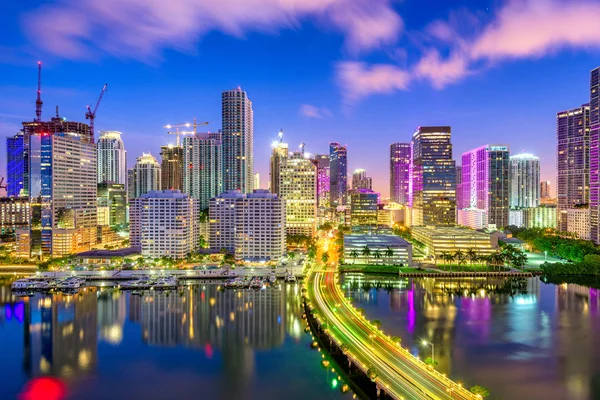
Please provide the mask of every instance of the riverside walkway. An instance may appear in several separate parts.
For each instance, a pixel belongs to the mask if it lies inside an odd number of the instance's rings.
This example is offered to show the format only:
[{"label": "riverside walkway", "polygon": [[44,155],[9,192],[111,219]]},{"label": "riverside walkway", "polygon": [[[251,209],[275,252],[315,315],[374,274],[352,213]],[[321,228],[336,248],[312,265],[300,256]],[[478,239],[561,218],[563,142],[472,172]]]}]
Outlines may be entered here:
[{"label": "riverside walkway", "polygon": [[374,379],[378,389],[395,399],[482,399],[479,395],[474,394],[425,364],[368,322],[345,298],[337,281],[337,276],[334,268],[323,270],[314,266],[308,273],[307,295],[313,308],[317,310],[317,319],[326,326],[326,330],[331,339],[344,348],[350,361],[366,373],[375,374]]}]

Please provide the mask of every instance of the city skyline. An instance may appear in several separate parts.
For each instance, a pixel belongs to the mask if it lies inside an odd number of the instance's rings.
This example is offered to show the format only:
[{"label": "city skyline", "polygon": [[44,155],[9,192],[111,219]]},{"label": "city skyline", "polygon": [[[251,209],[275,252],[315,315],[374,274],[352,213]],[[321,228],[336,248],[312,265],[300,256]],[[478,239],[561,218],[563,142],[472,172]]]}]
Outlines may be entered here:
[{"label": "city skyline", "polygon": [[[83,59],[80,38],[86,35],[78,30],[70,39],[53,28],[30,49],[24,50],[35,30],[24,17],[47,24],[43,11],[63,15],[71,6],[47,4],[42,8],[11,4],[4,16],[2,31],[7,33],[6,53],[0,60],[0,89],[7,95],[0,103],[0,129],[4,138],[15,134],[22,120],[33,119],[35,96],[35,62],[44,61],[43,83],[44,117],[48,119],[57,103],[69,120],[83,120],[86,105],[94,102],[104,82],[111,83],[96,120],[96,130],[120,130],[129,152],[128,168],[143,151],[158,155],[160,147],[173,141],[161,127],[168,123],[191,122],[193,117],[212,122],[207,128],[213,132],[221,128],[219,93],[241,85],[253,100],[255,111],[255,171],[267,176],[269,145],[281,127],[319,154],[325,152],[329,141],[348,145],[350,171],[364,167],[374,179],[374,190],[387,194],[387,164],[379,155],[386,153],[388,144],[407,141],[418,125],[452,125],[455,141],[454,158],[501,135],[514,152],[532,152],[541,158],[543,180],[555,181],[554,153],[555,113],[587,102],[588,72],[596,66],[595,52],[600,36],[588,20],[598,5],[592,2],[522,1],[520,13],[515,13],[516,2],[463,1],[464,13],[447,4],[432,12],[426,2],[394,4],[379,2],[372,19],[391,23],[390,30],[361,30],[355,17],[365,14],[363,3],[352,0],[337,1],[350,6],[344,27],[335,16],[343,12],[330,1],[293,10],[266,0],[259,3],[265,19],[235,9],[232,18],[242,26],[241,32],[233,32],[221,23],[210,24],[211,33],[174,31],[191,47],[183,52],[174,38],[158,38],[159,49],[147,43],[145,35],[139,40],[149,46],[145,55],[133,50],[130,55],[117,54],[124,27],[117,23],[115,32],[101,35],[108,37],[106,43],[93,40],[89,46],[94,59]],[[455,47],[461,36],[455,26],[465,19],[475,25],[473,37],[466,37],[469,48],[463,54]],[[240,54],[234,66],[215,62],[224,51]],[[515,35],[532,36],[531,42],[517,43],[506,29],[511,25]],[[548,33],[547,22],[559,18],[566,23]],[[506,116],[482,130],[476,119],[488,120]],[[491,50],[490,41],[502,38],[508,43]],[[573,33],[561,27],[575,26],[589,35]],[[455,57],[443,58],[442,46],[448,46]],[[366,132],[376,132],[377,141],[365,140]],[[328,30],[314,21],[321,19],[332,23]],[[137,33],[144,21],[132,24],[130,32]],[[419,53],[413,42],[424,42],[424,54]],[[186,5],[194,11],[203,2],[199,0]],[[348,78],[359,91],[348,92]],[[220,12],[209,6],[208,19]],[[81,13],[91,4],[85,3],[73,13]],[[59,51],[60,45],[73,45],[70,51]],[[438,65],[437,73],[426,73],[431,65]],[[446,39],[433,46],[431,38]],[[533,18],[536,12],[547,18]],[[534,32],[546,32],[542,38]],[[477,49],[481,59],[474,59]],[[4,141],[0,151],[5,154]],[[2,165],[0,175],[6,176]]]}]

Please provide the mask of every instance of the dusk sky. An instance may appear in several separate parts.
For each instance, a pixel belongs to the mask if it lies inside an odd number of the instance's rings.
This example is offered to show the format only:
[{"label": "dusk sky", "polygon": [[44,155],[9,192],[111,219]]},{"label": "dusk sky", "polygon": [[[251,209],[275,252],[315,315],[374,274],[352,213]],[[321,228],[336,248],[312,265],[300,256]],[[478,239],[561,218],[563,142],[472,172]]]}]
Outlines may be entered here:
[{"label": "dusk sky", "polygon": [[[261,173],[261,187],[267,187],[270,144],[281,127],[292,149],[304,141],[309,153],[327,152],[330,140],[348,144],[349,171],[363,167],[374,179],[374,189],[388,196],[389,143],[408,141],[418,125],[451,125],[456,163],[464,151],[489,143],[510,145],[512,155],[524,151],[538,155],[542,162],[542,178],[555,182],[555,112],[589,102],[589,71],[600,64],[600,1],[538,0],[400,0],[51,0],[4,2],[0,20],[0,135],[5,138],[19,130],[21,121],[34,119],[38,59],[43,62],[43,117],[49,120],[58,104],[62,117],[84,121],[85,106],[95,102],[104,83],[109,87],[97,115],[96,129],[122,131],[130,167],[144,150],[159,158],[159,146],[175,141],[161,126],[198,120],[211,122],[207,129],[217,131],[221,124],[221,91],[240,86],[248,93],[254,107],[255,170]],[[5,176],[5,139],[0,144],[0,175]]]}]

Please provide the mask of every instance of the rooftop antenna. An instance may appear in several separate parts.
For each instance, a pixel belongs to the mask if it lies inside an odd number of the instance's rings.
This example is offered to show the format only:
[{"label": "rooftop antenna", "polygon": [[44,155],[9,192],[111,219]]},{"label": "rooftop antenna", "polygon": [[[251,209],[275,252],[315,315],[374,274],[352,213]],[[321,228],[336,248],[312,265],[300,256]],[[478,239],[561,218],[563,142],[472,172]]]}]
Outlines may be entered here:
[{"label": "rooftop antenna", "polygon": [[279,143],[281,144],[283,139],[283,129],[279,129],[281,130],[278,132]]},{"label": "rooftop antenna", "polygon": [[59,107],[60,106],[56,105],[56,118],[59,118]]},{"label": "rooftop antenna", "polygon": [[301,152],[304,156],[305,143],[301,143],[299,147],[300,147],[301,151]]},{"label": "rooftop antenna", "polygon": [[36,109],[36,120],[37,122],[41,122],[42,110],[42,105],[43,103],[41,99],[41,77],[42,65],[41,61],[38,61],[38,86],[37,90]]}]

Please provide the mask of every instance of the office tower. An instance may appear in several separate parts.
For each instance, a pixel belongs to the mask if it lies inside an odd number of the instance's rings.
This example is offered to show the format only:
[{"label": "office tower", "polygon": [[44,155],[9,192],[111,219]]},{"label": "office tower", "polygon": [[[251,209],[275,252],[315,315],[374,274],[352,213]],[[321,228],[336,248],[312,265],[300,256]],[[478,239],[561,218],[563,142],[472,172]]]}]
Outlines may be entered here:
[{"label": "office tower", "polygon": [[436,126],[432,127],[419,127],[413,135],[411,146],[411,153],[412,157],[410,169],[411,173],[411,186],[412,226],[418,226],[454,225],[456,220],[456,202],[455,192],[456,174],[455,163],[452,159],[451,128],[447,126]]},{"label": "office tower", "polygon": [[507,146],[485,145],[462,154],[461,178],[459,202],[457,202],[458,212],[458,224],[477,229],[489,227],[494,228],[501,228],[509,225],[509,207],[510,185],[509,150]]},{"label": "office tower", "polygon": [[97,160],[98,164],[97,171],[97,183],[106,182],[127,185],[126,152],[121,136],[121,132],[113,131],[104,131],[98,140],[97,145]]},{"label": "office tower", "polygon": [[391,201],[401,204],[408,204],[409,169],[411,160],[410,147],[410,143],[394,143],[390,145],[390,197]]},{"label": "office tower", "polygon": [[372,190],[372,178],[366,176],[366,170],[362,169],[357,169],[353,172],[352,181],[352,189],[365,189]]},{"label": "office tower", "polygon": [[[556,192],[558,212],[558,230],[567,231],[567,224],[566,211],[571,208],[589,203],[590,155],[590,107],[588,103],[579,107],[557,113],[557,181]],[[544,198],[544,192],[540,196]]]},{"label": "office tower", "polygon": [[346,146],[343,146],[338,143],[330,143],[330,152],[329,156],[330,160],[330,205],[333,207],[340,205],[344,205],[346,203],[347,181],[347,150]]},{"label": "office tower", "polygon": [[254,179],[253,148],[253,116],[252,103],[245,92],[239,88],[222,92],[222,135],[223,157],[223,191],[239,190],[243,193],[251,193],[253,189]]},{"label": "office tower", "polygon": [[138,197],[150,191],[160,190],[161,184],[161,168],[156,158],[149,153],[143,153],[142,156],[137,158],[135,166],[128,172],[129,184],[129,200]]},{"label": "office tower", "polygon": [[170,145],[165,146],[161,146],[161,190],[183,190],[183,158],[183,148],[179,146]]},{"label": "office tower", "polygon": [[317,172],[315,164],[302,151],[288,152],[288,144],[280,142],[273,149],[271,157],[271,168],[270,172],[272,193],[285,200],[286,206],[286,235],[300,234],[312,236],[316,227],[317,199]]},{"label": "office tower", "polygon": [[126,217],[127,193],[125,189],[125,185],[116,183],[103,182],[98,184],[97,193],[97,205],[98,225],[106,225],[116,229],[120,229],[124,227],[126,223]]},{"label": "office tower", "polygon": [[141,247],[142,256],[157,258],[165,256],[177,259],[182,259],[199,247],[199,201],[177,190],[152,190],[132,200],[130,214],[130,229],[131,245]]},{"label": "office tower", "polygon": [[260,175],[257,171],[254,175],[254,187],[255,189],[259,189],[260,187]]},{"label": "office tower", "polygon": [[323,154],[324,155],[315,154],[313,160],[317,168],[317,203],[319,207],[328,207],[330,198],[330,159],[329,155]]},{"label": "office tower", "polygon": [[540,165],[539,158],[531,154],[524,153],[510,157],[510,207],[523,208],[537,207],[540,203]]},{"label": "office tower", "polygon": [[350,192],[350,222],[353,227],[366,229],[377,228],[378,224],[378,200],[379,194],[369,189],[357,189]]},{"label": "office tower", "polygon": [[600,67],[591,71],[590,78],[590,202],[589,200],[590,210],[591,240],[597,244],[600,243],[600,177],[599,173],[600,165]]},{"label": "office tower", "polygon": [[24,139],[23,132],[21,131],[12,137],[6,138],[6,170],[7,174],[6,181],[7,189],[7,196],[12,197],[18,197],[24,195],[23,191],[24,187],[24,177],[26,157],[24,151]]},{"label": "office tower", "polygon": [[0,235],[14,234],[17,229],[26,228],[28,227],[31,216],[31,212],[30,208],[29,199],[25,197],[0,197]]},{"label": "office tower", "polygon": [[266,261],[279,259],[285,252],[285,201],[266,190],[254,190],[253,193],[242,194],[238,191],[225,192],[210,200],[209,212],[210,228],[209,244],[211,249],[219,251],[223,249],[235,254],[236,258],[251,261]]},{"label": "office tower", "polygon": [[20,248],[29,248],[29,257],[37,258],[58,257],[91,249],[96,243],[96,227],[97,223],[96,206],[97,196],[96,147],[88,124],[67,121],[57,115],[49,121],[24,122],[25,139],[29,143],[25,146],[29,163],[27,174],[29,181],[27,186],[30,202],[32,217],[28,232],[17,232],[17,240],[24,240],[28,243],[17,243]]},{"label": "office tower", "polygon": [[222,142],[220,133],[198,133],[193,136],[188,136],[184,138],[183,145],[183,163],[184,167],[183,182],[183,191],[192,197],[198,199],[200,206],[200,210],[205,210],[208,208],[210,199],[222,193],[222,186],[223,182],[222,173],[223,169],[222,160]]},{"label": "office tower", "polygon": [[462,195],[462,165],[461,167],[460,165],[455,167],[456,173],[455,178],[456,176],[456,191],[455,189],[456,197],[456,206],[457,210],[459,209],[466,208],[467,206],[464,201]]},{"label": "office tower", "polygon": [[540,184],[540,199],[549,199],[550,197],[550,181],[541,181]]}]

